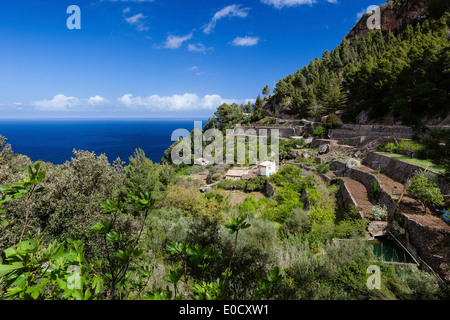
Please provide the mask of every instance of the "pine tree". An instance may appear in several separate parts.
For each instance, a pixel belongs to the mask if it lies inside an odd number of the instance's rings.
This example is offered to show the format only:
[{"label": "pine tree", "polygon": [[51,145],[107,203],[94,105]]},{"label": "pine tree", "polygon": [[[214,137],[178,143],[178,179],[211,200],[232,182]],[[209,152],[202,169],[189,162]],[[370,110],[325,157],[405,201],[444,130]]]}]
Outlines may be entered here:
[{"label": "pine tree", "polygon": [[271,90],[269,86],[267,85],[263,88],[262,93],[265,97],[266,96],[270,95]]}]

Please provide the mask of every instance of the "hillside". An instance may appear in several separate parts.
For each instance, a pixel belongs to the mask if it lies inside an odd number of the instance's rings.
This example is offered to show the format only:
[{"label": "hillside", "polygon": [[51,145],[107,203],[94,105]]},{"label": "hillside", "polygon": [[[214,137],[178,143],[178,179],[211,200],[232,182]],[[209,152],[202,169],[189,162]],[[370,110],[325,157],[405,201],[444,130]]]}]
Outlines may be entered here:
[{"label": "hillside", "polygon": [[438,0],[401,0],[388,2],[381,7],[381,30],[369,30],[366,25],[369,14],[365,14],[348,33],[339,46],[331,51],[325,51],[322,57],[313,59],[309,64],[280,80],[269,97],[263,100],[258,96],[255,111],[265,116],[288,119],[315,118],[340,110],[344,111],[343,117],[345,122],[397,124],[415,125],[426,124],[444,125],[450,123],[449,112],[450,99],[448,89],[450,85],[449,69],[450,59],[449,32],[449,6],[447,2]]}]

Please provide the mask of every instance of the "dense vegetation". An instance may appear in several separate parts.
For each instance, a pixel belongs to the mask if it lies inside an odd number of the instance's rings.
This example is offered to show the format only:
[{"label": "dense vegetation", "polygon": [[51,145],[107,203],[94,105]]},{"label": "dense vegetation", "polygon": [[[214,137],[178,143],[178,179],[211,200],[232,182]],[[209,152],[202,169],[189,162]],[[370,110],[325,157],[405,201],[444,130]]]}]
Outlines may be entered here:
[{"label": "dense vegetation", "polygon": [[[201,194],[194,184],[176,174],[182,171],[184,176],[189,174],[186,169],[152,162],[138,149],[125,168],[119,159],[110,165],[105,156],[83,151],[74,151],[74,158],[61,166],[48,163],[31,163],[27,157],[14,154],[4,138],[1,150],[0,185],[1,225],[0,296],[4,299],[287,299],[428,299],[444,298],[432,276],[414,267],[392,267],[375,260],[370,244],[361,240],[367,225],[353,211],[336,208],[335,188],[329,188],[314,175],[305,175],[300,168],[288,166],[268,180],[275,188],[275,195],[257,200],[250,196],[241,203],[233,206],[228,201],[225,189],[219,188]],[[382,290],[370,290],[367,286],[367,268],[371,265],[380,266],[382,273]],[[336,245],[332,238],[349,239]],[[259,177],[252,182],[257,188],[262,181]]]},{"label": "dense vegetation", "polygon": [[[427,13],[428,18],[413,25],[405,24],[398,34],[386,32],[370,30],[364,38],[343,39],[340,45],[331,51],[326,50],[321,58],[317,58],[296,72],[280,80],[274,89],[274,94],[264,107],[269,109],[278,104],[282,105],[286,113],[305,118],[331,113],[340,109],[345,110],[344,119],[352,122],[361,111],[368,110],[371,118],[381,120],[389,115],[400,120],[405,124],[418,125],[424,116],[447,117],[450,102],[448,89],[450,85],[450,75],[448,67],[450,62],[450,48],[446,32],[449,28],[450,18],[447,1],[430,1]],[[401,1],[389,1],[382,9],[389,6],[402,6]],[[445,8],[441,12],[436,8]]]},{"label": "dense vegetation", "polygon": [[[153,163],[142,150],[136,150],[126,166],[119,158],[110,164],[106,156],[74,149],[72,159],[61,165],[31,161],[28,157],[14,153],[4,137],[0,136],[0,299],[58,300],[63,299],[89,300],[93,299],[150,300],[193,299],[197,300],[244,299],[448,299],[448,292],[440,288],[433,276],[413,266],[393,266],[376,259],[370,242],[365,241],[367,221],[361,219],[356,209],[339,205],[338,186],[328,186],[315,174],[309,174],[299,167],[286,165],[268,179],[259,177],[244,181],[222,181],[210,190],[201,194],[193,176],[207,170],[209,182],[218,181],[226,168],[174,165],[170,161],[171,151],[182,139],[168,149],[160,164]],[[449,46],[445,31],[449,22],[448,10],[441,10],[444,1],[430,1],[429,17],[414,26],[408,25],[397,35],[370,31],[364,39],[343,40],[337,48],[280,81],[270,97],[270,88],[265,86],[254,105],[221,104],[204,129],[215,128],[225,131],[238,123],[264,122],[274,125],[274,118],[264,119],[264,110],[281,103],[288,112],[299,117],[314,117],[344,108],[344,118],[352,119],[363,110],[369,109],[372,117],[382,118],[390,114],[412,125],[425,115],[448,110],[449,66]],[[438,143],[448,136],[443,132],[417,143],[388,146],[393,149],[441,158],[436,162],[448,163],[448,152]],[[442,201],[435,186],[417,175],[410,189],[425,205]],[[367,284],[371,265],[381,269],[381,289],[370,289]],[[287,158],[289,150],[305,146],[303,140],[280,142],[280,159]],[[323,127],[312,133],[318,136],[342,124],[337,117],[330,117]],[[232,204],[228,197],[234,189],[247,195],[241,203]],[[374,218],[382,220],[386,218],[385,207],[373,207]],[[329,169],[326,163],[316,168],[325,174]],[[273,188],[273,196],[265,195],[267,184]],[[302,159],[307,164],[315,159]],[[263,195],[257,201],[255,194]]]}]

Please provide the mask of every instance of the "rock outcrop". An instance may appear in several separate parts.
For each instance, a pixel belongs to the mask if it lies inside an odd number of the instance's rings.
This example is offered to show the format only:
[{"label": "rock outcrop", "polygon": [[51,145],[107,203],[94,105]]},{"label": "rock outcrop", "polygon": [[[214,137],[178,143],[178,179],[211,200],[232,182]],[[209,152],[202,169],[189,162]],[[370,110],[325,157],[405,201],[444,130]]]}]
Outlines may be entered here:
[{"label": "rock outcrop", "polygon": [[[391,31],[396,34],[405,23],[414,23],[425,19],[426,7],[428,0],[408,0],[400,4],[399,1],[389,1],[384,5],[381,6],[381,31]],[[357,36],[362,39],[368,33],[367,21],[371,14],[364,14],[361,18],[349,32],[346,38],[350,40]]]}]

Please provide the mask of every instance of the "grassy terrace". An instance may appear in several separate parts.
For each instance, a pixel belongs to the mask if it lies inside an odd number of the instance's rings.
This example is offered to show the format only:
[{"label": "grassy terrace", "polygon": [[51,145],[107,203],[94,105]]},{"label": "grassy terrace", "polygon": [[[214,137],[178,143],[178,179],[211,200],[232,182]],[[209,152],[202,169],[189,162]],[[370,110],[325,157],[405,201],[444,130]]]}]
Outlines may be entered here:
[{"label": "grassy terrace", "polygon": [[432,163],[431,160],[425,160],[414,158],[409,157],[405,155],[393,153],[385,152],[377,152],[377,153],[399,160],[415,165],[420,166],[424,168],[428,167],[429,170],[437,172],[441,174],[445,174],[445,169],[443,166]]}]

